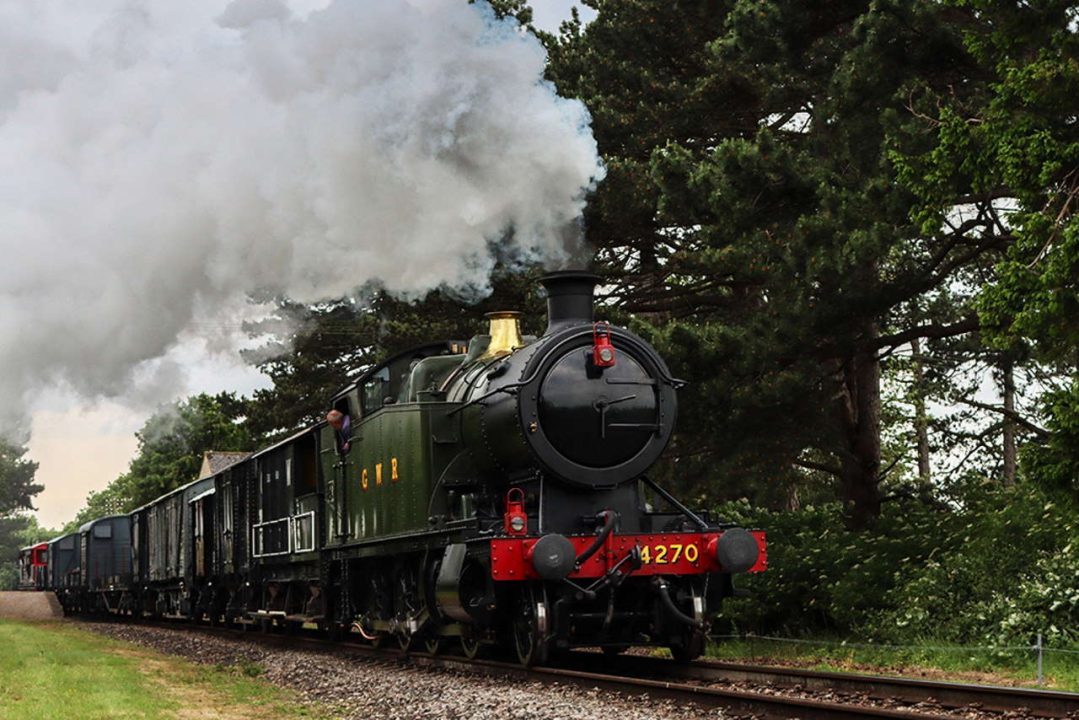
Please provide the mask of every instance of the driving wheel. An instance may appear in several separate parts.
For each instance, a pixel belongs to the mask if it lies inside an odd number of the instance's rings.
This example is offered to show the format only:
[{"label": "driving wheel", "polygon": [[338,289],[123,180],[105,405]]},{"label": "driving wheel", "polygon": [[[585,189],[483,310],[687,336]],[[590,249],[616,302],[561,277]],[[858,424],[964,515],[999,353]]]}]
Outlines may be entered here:
[{"label": "driving wheel", "polygon": [[463,653],[466,658],[470,660],[475,659],[479,654],[481,645],[480,640],[469,631],[465,629],[460,637],[460,642]]},{"label": "driving wheel", "polygon": [[546,594],[542,585],[535,586],[530,583],[522,587],[518,595],[513,622],[513,633],[518,660],[522,665],[529,667],[546,663],[549,655],[550,643],[548,636],[548,628]]}]

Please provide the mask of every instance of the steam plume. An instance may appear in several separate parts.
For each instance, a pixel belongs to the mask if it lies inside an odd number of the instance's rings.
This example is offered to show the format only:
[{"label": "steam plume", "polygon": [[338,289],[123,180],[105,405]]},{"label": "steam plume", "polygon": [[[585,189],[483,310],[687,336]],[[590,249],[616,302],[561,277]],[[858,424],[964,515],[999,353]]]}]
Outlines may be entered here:
[{"label": "steam plume", "polygon": [[124,394],[138,365],[162,356],[197,317],[211,317],[249,292],[276,291],[303,302],[342,296],[370,281],[405,295],[441,286],[483,286],[492,263],[490,247],[512,233],[516,253],[555,262],[564,253],[561,232],[581,214],[584,193],[603,173],[582,104],[559,98],[542,78],[545,57],[541,46],[509,22],[497,21],[488,7],[459,0],[336,0],[316,9],[272,0],[165,3],[0,0],[0,267],[0,429],[15,427],[25,416],[27,398],[44,386],[67,383],[86,396]]}]

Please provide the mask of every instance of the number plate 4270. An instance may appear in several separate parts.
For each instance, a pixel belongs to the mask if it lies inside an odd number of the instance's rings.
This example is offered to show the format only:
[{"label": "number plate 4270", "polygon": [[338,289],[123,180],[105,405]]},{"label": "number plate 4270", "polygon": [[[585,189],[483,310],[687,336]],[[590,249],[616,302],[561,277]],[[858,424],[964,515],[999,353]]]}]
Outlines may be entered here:
[{"label": "number plate 4270", "polygon": [[699,547],[695,544],[683,544],[672,543],[664,544],[645,545],[641,547],[641,560],[643,564],[652,564],[659,565],[679,563],[680,559],[694,564],[699,558]]}]

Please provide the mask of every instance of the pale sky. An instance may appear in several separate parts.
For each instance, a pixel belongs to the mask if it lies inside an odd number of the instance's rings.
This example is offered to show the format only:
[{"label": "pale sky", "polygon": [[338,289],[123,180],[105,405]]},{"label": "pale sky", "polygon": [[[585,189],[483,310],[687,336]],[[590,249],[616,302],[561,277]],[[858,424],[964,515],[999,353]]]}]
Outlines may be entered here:
[{"label": "pale sky", "polygon": [[[40,397],[32,416],[32,431],[28,456],[40,464],[36,480],[46,488],[35,500],[38,520],[45,527],[58,528],[69,521],[83,505],[89,492],[102,489],[126,469],[138,446],[134,434],[153,412],[154,406],[148,402],[134,407],[129,399],[123,403],[106,400],[88,402],[61,388],[56,388],[46,397]],[[253,368],[246,366],[238,356],[216,354],[206,348],[205,343],[188,340],[171,352],[170,357],[182,371],[183,377],[175,383],[174,398],[204,392],[232,391],[243,395],[268,385],[268,380]],[[536,26],[555,32],[560,22],[569,17],[572,0],[532,0]],[[587,8],[579,8],[586,23],[595,13]],[[304,3],[319,6],[319,0]]]},{"label": "pale sky", "polygon": [[556,32],[561,22],[570,17],[570,10],[573,6],[577,6],[582,20],[586,23],[592,20],[595,16],[595,12],[590,8],[581,6],[579,2],[571,0],[532,0],[530,4],[534,12],[534,24],[540,28],[552,32]]},{"label": "pale sky", "polygon": [[[149,404],[138,407],[107,400],[91,403],[80,400],[71,393],[58,390],[40,402],[32,417],[32,431],[28,457],[40,463],[36,479],[45,488],[35,501],[39,522],[45,527],[58,528],[67,523],[83,505],[89,492],[102,489],[126,469],[137,448],[134,433],[142,427],[154,409]],[[213,393],[229,391],[245,394],[269,385],[268,379],[254,368],[244,364],[238,356],[216,354],[208,350],[201,341],[189,341],[169,355],[186,370],[177,398],[202,392]]]}]

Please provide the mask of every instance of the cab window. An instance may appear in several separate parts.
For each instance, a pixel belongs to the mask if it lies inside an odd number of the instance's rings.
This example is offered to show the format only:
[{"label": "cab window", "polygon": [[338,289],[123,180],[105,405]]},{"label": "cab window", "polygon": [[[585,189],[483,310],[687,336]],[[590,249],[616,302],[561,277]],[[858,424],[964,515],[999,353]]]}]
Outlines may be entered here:
[{"label": "cab window", "polygon": [[364,415],[370,414],[382,408],[386,399],[391,396],[390,389],[390,368],[387,366],[382,368],[366,379],[361,389],[361,396]]}]

